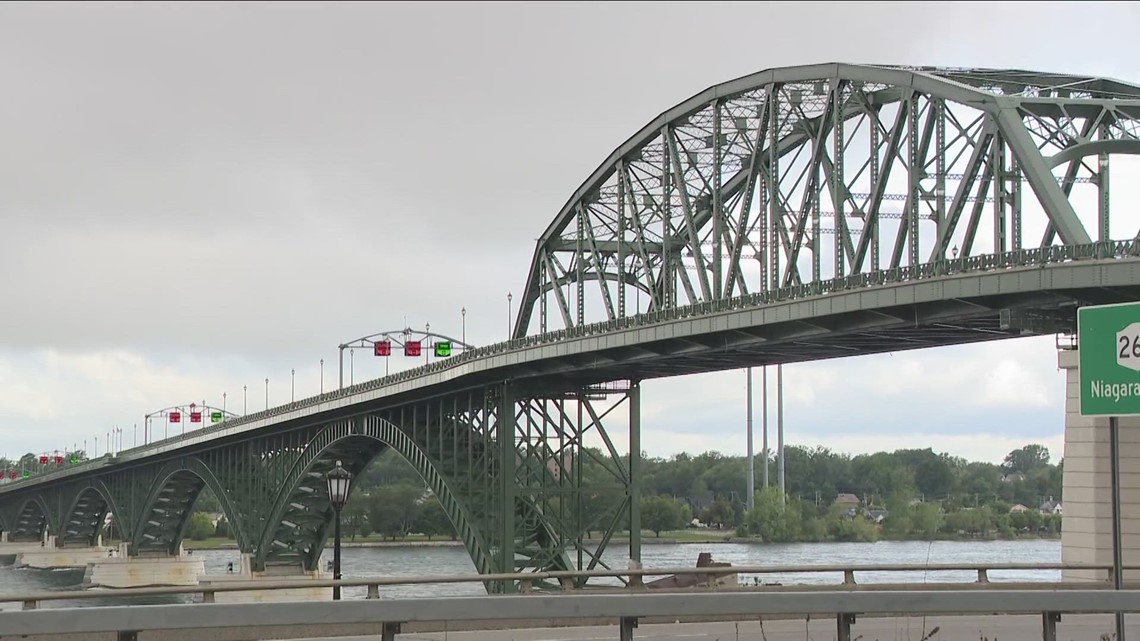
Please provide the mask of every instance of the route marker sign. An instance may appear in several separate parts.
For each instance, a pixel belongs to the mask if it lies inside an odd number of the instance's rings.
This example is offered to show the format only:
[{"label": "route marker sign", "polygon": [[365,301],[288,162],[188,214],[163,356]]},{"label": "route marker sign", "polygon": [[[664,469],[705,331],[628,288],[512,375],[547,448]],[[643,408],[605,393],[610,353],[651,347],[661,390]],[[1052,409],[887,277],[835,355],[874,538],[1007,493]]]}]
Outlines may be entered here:
[{"label": "route marker sign", "polygon": [[1077,314],[1079,358],[1080,400],[1080,412],[1082,416],[1117,416],[1140,415],[1140,302],[1080,307]]}]

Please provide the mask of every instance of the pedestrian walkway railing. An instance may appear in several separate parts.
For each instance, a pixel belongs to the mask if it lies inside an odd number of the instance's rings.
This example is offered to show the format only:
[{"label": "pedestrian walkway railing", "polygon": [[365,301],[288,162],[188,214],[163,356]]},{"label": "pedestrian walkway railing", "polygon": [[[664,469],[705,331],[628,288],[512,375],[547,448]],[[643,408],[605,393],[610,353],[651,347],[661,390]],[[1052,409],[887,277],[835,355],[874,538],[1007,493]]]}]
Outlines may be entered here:
[{"label": "pedestrian walkway railing", "polygon": [[[1062,614],[1140,613],[1140,590],[1099,591],[1079,590],[946,590],[933,599],[929,592],[913,589],[886,591],[828,591],[700,593],[649,593],[485,596],[389,600],[363,600],[278,603],[160,605],[32,610],[0,614],[0,636],[71,634],[87,639],[112,632],[119,641],[138,641],[140,631],[148,638],[163,638],[151,631],[175,632],[192,630],[193,638],[293,638],[309,636],[360,634],[362,629],[379,631],[384,641],[394,641],[396,634],[443,622],[446,632],[468,629],[552,627],[558,625],[619,625],[620,641],[632,641],[639,623],[835,617],[838,641],[851,641],[851,627],[857,617],[1040,614],[1043,641],[1056,641],[1056,624]],[[258,637],[259,628],[269,635]]]},{"label": "pedestrian walkway railing", "polygon": [[[563,571],[517,573],[420,576],[386,576],[337,580],[327,579],[283,578],[240,581],[228,574],[223,582],[212,583],[208,574],[198,586],[143,587],[108,590],[61,591],[0,595],[0,602],[21,602],[23,609],[37,609],[45,601],[106,599],[112,597],[179,595],[198,596],[201,603],[214,603],[216,593],[343,587],[366,587],[366,599],[379,599],[381,587],[428,585],[505,583],[515,585],[521,593],[533,593],[537,584],[552,583],[560,585],[564,593],[653,590],[644,583],[647,577],[694,576],[698,581],[690,588],[658,588],[661,592],[681,590],[751,591],[760,590],[777,592],[791,590],[850,591],[896,589],[927,590],[965,589],[1007,589],[1013,585],[1025,590],[1054,590],[1062,587],[1074,590],[1101,590],[1113,587],[1112,565],[1049,563],[1014,563],[992,564],[951,563],[947,564],[900,564],[745,566],[654,568],[619,570]],[[971,575],[971,581],[859,583],[856,576],[872,573],[921,573],[925,576],[943,572],[962,572]],[[738,583],[726,585],[716,579],[733,575],[754,577],[795,574],[842,575],[842,582],[807,584]],[[1067,582],[1047,581],[1016,581],[994,577],[990,573],[1026,571],[1084,571],[1093,579]],[[586,578],[618,578],[619,584],[577,589]],[[1127,565],[1125,571],[1140,570],[1140,566]]]}]

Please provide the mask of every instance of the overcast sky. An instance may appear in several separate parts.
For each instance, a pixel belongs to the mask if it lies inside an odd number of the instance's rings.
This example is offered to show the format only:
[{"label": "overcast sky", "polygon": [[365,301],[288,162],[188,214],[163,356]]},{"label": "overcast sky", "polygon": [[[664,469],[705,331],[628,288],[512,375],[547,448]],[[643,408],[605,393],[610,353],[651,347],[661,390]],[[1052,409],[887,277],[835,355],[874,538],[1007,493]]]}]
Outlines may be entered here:
[{"label": "overcast sky", "polygon": [[[118,424],[131,445],[133,425],[154,409],[201,399],[241,411],[242,385],[249,385],[249,411],[264,409],[266,376],[271,405],[290,400],[290,368],[295,368],[297,397],[318,392],[323,357],[325,388],[335,386],[337,343],[408,323],[458,336],[463,306],[470,343],[485,344],[506,337],[507,291],[521,291],[536,238],[583,179],[620,143],[662,111],[708,86],[770,67],[830,61],[1026,68],[1140,79],[1135,37],[1140,5],[1080,3],[604,4],[464,4],[0,3],[0,454],[49,451],[93,441]],[[1052,337],[786,367],[786,441],[856,452],[927,446],[991,462],[1026,442],[1043,442],[1059,459],[1063,440],[1063,375],[1057,369]],[[744,448],[744,373],[738,371],[644,384],[644,445],[651,455],[717,450],[740,454]],[[382,364],[361,353],[354,364],[356,381],[383,373]]]}]

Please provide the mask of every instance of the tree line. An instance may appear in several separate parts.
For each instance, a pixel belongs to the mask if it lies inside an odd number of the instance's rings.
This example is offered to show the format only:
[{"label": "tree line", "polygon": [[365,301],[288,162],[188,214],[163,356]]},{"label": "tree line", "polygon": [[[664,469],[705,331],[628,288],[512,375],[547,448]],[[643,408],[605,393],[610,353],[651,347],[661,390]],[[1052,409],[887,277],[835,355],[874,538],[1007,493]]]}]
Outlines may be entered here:
[{"label": "tree line", "polygon": [[[893,538],[1012,535],[1027,532],[1059,532],[1059,518],[1043,516],[1037,508],[1049,499],[1060,500],[1063,461],[1051,462],[1048,450],[1036,443],[1011,451],[1000,464],[965,460],[925,448],[851,455],[820,447],[785,447],[785,497],[775,487],[762,487],[764,456],[755,456],[756,507],[746,512],[747,459],[712,451],[697,455],[682,453],[666,458],[642,457],[642,527],[657,533],[689,527],[696,518],[701,525],[771,541],[868,540],[879,537]],[[430,537],[455,536],[443,509],[413,468],[392,450],[379,456],[354,479],[353,492],[343,512],[344,533],[349,539],[374,534],[396,540],[415,532]],[[617,510],[625,494],[620,491],[589,491],[589,487],[613,486],[613,476],[599,463],[608,457],[597,451],[579,458],[584,488],[580,509],[600,523]],[[210,533],[201,517],[194,517],[187,532],[200,538],[230,534],[224,519]],[[217,499],[205,490],[194,509],[203,512],[221,512]],[[853,519],[850,504],[835,503],[840,494],[854,495],[858,501]],[[776,460],[771,456],[767,462],[771,486],[777,485]],[[1030,509],[1011,513],[1010,508],[1018,503]]]}]

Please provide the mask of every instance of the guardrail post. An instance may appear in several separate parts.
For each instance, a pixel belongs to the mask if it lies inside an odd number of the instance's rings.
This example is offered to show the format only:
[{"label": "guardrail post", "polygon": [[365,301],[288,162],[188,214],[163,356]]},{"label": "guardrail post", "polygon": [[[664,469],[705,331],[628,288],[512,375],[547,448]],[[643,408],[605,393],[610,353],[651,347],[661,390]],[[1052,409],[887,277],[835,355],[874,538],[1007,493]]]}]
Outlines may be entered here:
[{"label": "guardrail post", "polygon": [[844,585],[852,585],[856,584],[854,573],[854,570],[850,569],[846,569],[844,572]]},{"label": "guardrail post", "polygon": [[378,588],[378,584],[369,584],[367,587],[367,594],[366,599],[379,599],[380,597]]},{"label": "guardrail post", "polygon": [[837,624],[837,641],[851,641],[851,626],[856,620],[855,615],[850,613],[839,613],[836,618]]},{"label": "guardrail post", "polygon": [[117,641],[138,641],[138,631],[121,631],[117,633]]},{"label": "guardrail post", "polygon": [[528,578],[524,578],[519,581],[520,585],[519,586],[521,593],[528,594],[533,591],[533,581]]},{"label": "guardrail post", "polygon": [[633,631],[638,625],[638,617],[622,617],[620,620],[620,641],[633,641]]},{"label": "guardrail post", "polygon": [[986,568],[978,568],[977,573],[977,583],[988,583],[988,576]]},{"label": "guardrail post", "polygon": [[1060,612],[1042,612],[1042,627],[1043,641],[1057,641],[1056,630],[1056,624],[1061,618]]},{"label": "guardrail post", "polygon": [[202,603],[215,603],[215,593],[212,591],[203,591],[202,596]]},{"label": "guardrail post", "polygon": [[382,628],[382,636],[381,634],[382,641],[395,641],[395,636],[401,632],[401,623],[385,622]]},{"label": "guardrail post", "polygon": [[33,610],[38,609],[38,602],[34,600],[28,600],[23,601],[22,610]]}]

